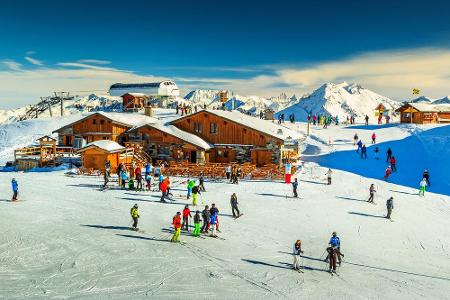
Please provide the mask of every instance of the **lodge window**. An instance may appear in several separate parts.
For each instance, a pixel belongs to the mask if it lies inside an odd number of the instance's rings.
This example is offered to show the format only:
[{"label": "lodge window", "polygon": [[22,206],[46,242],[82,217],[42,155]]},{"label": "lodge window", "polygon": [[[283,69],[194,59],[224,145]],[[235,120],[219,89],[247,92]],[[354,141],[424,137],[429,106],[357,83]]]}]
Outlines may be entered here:
[{"label": "lodge window", "polygon": [[202,133],[202,124],[199,122],[194,122],[194,131],[198,133]]},{"label": "lodge window", "polygon": [[93,119],[93,123],[94,125],[97,124],[97,120],[95,119]]},{"label": "lodge window", "polygon": [[411,117],[410,113],[403,113],[403,118],[410,118]]},{"label": "lodge window", "polygon": [[213,134],[217,134],[218,130],[218,128],[217,123],[210,123],[210,133]]}]

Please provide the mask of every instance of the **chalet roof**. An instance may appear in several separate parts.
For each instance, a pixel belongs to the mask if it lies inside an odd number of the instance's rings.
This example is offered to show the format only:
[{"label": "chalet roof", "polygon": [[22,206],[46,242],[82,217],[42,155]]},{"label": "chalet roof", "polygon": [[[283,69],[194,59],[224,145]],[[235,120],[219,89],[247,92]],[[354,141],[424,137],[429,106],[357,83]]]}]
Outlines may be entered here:
[{"label": "chalet roof", "polygon": [[139,93],[129,92],[124,94],[120,97],[122,97],[126,95],[130,95],[136,97],[143,97],[147,98],[149,97],[145,94],[143,93]]},{"label": "chalet roof", "polygon": [[89,118],[95,115],[99,115],[104,117],[116,123],[123,125],[127,127],[133,127],[143,125],[141,124],[153,123],[157,122],[157,119],[141,114],[135,113],[129,113],[107,112],[95,112],[87,115],[67,125],[55,130],[52,132],[57,132],[63,129],[70,127],[75,124],[79,122]]},{"label": "chalet roof", "polygon": [[113,153],[121,152],[126,149],[126,148],[117,143],[113,141],[107,140],[97,140],[99,141],[95,141],[88,144],[84,147],[78,150],[78,152],[83,152],[88,149],[94,147],[106,151],[104,152]]},{"label": "chalet roof", "polygon": [[289,137],[293,139],[303,139],[304,135],[300,133],[278,124],[272,122],[272,121],[260,119],[255,117],[244,114],[238,111],[212,110],[200,110],[199,112],[189,115],[183,117],[175,120],[171,122],[172,124],[182,119],[187,118],[193,115],[205,112],[212,114],[224,119],[234,122],[243,126],[271,136],[281,140],[285,140]]},{"label": "chalet roof", "polygon": [[450,104],[439,104],[419,103],[406,103],[396,111],[400,111],[408,107],[412,107],[417,110],[421,112],[449,112],[450,114]]},{"label": "chalet roof", "polygon": [[168,123],[165,124],[161,123],[150,123],[141,126],[130,129],[129,131],[135,130],[142,127],[147,126],[151,127],[173,136],[193,145],[205,150],[210,150],[214,146],[205,141],[201,138],[195,135],[188,132],[182,130]]}]

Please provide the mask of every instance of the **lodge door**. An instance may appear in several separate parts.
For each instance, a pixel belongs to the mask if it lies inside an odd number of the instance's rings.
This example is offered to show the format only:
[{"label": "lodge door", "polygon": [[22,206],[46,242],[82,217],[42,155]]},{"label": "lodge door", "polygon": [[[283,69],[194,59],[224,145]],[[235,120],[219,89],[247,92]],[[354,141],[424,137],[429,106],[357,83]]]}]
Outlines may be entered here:
[{"label": "lodge door", "polygon": [[191,151],[190,156],[190,162],[192,163],[196,163],[197,161],[197,155],[196,151]]}]

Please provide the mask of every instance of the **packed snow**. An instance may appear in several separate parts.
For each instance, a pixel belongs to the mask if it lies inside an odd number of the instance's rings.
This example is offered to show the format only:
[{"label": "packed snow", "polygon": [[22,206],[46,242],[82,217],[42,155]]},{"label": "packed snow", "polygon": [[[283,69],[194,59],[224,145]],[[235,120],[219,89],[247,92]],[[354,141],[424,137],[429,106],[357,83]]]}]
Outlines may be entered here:
[{"label": "packed snow", "polygon": [[111,153],[115,152],[119,152],[125,149],[125,147],[121,146],[121,145],[113,141],[107,140],[100,140],[89,143],[83,148],[96,147]]}]

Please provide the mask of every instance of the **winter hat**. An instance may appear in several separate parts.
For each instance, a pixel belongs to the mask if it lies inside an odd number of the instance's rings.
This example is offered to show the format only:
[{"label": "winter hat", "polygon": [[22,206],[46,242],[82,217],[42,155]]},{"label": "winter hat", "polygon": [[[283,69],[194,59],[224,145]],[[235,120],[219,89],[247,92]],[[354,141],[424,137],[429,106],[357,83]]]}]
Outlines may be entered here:
[{"label": "winter hat", "polygon": [[135,204],[134,207],[137,208],[138,206],[138,204]]}]

